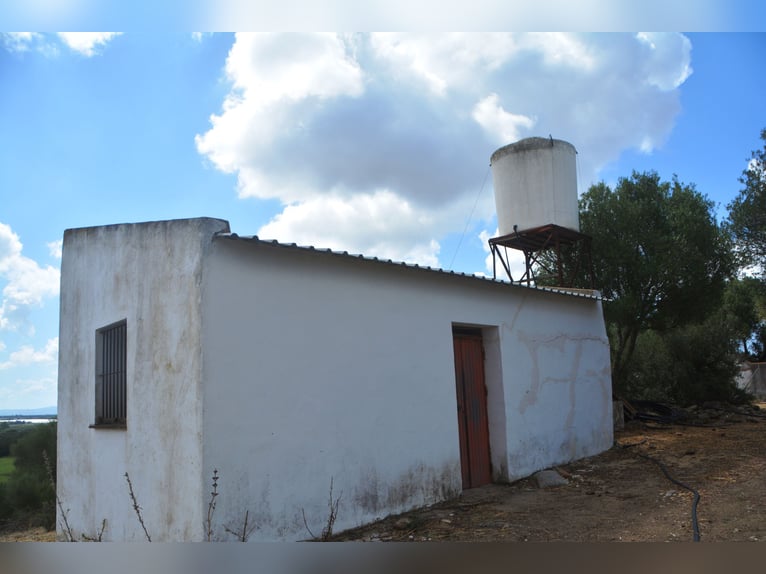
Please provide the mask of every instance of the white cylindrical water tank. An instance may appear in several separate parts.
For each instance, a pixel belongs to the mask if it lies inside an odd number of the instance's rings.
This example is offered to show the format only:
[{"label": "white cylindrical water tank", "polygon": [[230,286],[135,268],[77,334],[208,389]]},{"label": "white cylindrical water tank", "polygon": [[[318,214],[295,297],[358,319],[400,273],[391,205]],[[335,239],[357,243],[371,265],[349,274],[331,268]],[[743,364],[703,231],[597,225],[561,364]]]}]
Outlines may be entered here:
[{"label": "white cylindrical water tank", "polygon": [[573,145],[565,141],[549,138],[531,137],[505,146],[492,153],[491,160],[499,233],[503,236],[514,232],[514,226],[521,231],[549,224],[553,224],[579,231],[579,221],[576,167],[576,151]]}]

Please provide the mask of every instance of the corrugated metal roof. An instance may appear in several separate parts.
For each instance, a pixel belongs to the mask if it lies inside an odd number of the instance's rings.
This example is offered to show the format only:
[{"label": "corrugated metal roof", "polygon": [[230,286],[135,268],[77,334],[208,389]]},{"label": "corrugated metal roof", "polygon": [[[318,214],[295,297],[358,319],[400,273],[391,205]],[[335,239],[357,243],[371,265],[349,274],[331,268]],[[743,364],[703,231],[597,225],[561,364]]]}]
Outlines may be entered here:
[{"label": "corrugated metal roof", "polygon": [[511,288],[526,289],[576,297],[599,300],[604,299],[597,290],[535,286],[528,286],[524,284],[512,283],[506,280],[495,279],[486,276],[470,274],[415,264],[350,253],[346,251],[337,251],[327,248],[319,248],[312,246],[301,246],[294,243],[282,243],[276,240],[270,240],[262,239],[257,236],[241,236],[235,233],[228,233],[220,232],[215,234],[215,238],[246,241],[279,248],[324,253],[343,258],[373,262],[380,264],[408,268],[448,276],[458,276],[473,280],[505,285]]}]

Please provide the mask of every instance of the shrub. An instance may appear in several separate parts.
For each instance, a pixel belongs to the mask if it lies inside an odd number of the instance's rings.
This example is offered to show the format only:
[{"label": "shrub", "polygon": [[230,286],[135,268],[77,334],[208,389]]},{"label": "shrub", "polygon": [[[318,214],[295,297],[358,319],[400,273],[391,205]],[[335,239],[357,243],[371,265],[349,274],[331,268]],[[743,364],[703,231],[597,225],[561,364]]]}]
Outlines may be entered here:
[{"label": "shrub", "polygon": [[45,424],[37,424],[30,430],[22,435],[11,448],[12,453],[15,458],[15,468],[8,480],[0,489],[0,519],[7,522],[11,521],[29,526],[43,526],[50,529],[55,528],[55,495],[42,453],[47,452],[51,466],[55,470],[56,450],[56,422]]},{"label": "shrub", "polygon": [[747,395],[736,387],[735,378],[738,372],[736,339],[732,334],[732,327],[724,313],[716,313],[703,322],[680,327],[661,333],[654,331],[646,331],[639,336],[633,360],[627,378],[626,396],[630,398],[669,402],[682,405],[699,404],[708,401],[742,402],[748,399]]}]

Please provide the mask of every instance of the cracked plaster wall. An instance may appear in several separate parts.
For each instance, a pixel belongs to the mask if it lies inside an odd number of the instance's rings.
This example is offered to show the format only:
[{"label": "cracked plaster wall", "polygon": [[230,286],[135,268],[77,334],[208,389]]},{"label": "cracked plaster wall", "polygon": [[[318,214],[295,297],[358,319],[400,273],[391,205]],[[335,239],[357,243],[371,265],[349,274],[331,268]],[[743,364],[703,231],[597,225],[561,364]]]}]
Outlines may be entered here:
[{"label": "cracked plaster wall", "polygon": [[320,533],[327,517],[330,481],[340,502],[336,531],[458,495],[461,485],[452,336],[452,324],[482,326],[485,342],[493,475],[496,480],[514,480],[542,468],[600,452],[612,446],[609,350],[599,301],[536,291],[303,250],[287,249],[248,241],[217,238],[205,269],[203,313],[204,336],[203,463],[206,477],[216,467],[221,475],[216,513],[222,539],[224,526],[240,524],[246,510],[258,525],[253,540],[292,540],[308,538],[303,516],[314,533]]}]

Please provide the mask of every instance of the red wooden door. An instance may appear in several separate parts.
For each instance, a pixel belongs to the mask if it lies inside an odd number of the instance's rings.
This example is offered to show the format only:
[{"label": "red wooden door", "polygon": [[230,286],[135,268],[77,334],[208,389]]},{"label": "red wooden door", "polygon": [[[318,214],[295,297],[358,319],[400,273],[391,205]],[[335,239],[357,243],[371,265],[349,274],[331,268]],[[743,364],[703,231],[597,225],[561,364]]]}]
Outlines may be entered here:
[{"label": "red wooden door", "polygon": [[453,338],[456,381],[457,404],[459,427],[462,480],[464,489],[480,486],[491,482],[491,473],[486,392],[484,376],[484,362],[483,343],[480,333],[475,334],[455,332]]}]

